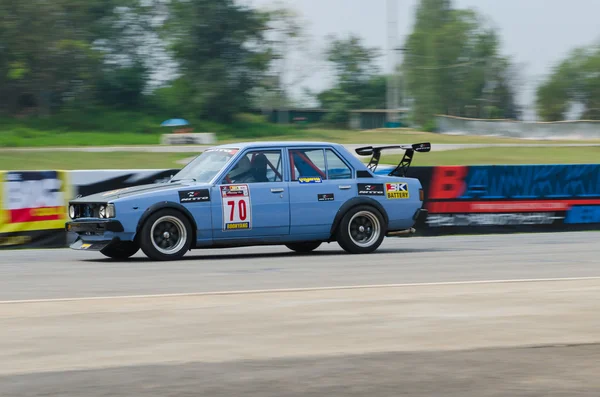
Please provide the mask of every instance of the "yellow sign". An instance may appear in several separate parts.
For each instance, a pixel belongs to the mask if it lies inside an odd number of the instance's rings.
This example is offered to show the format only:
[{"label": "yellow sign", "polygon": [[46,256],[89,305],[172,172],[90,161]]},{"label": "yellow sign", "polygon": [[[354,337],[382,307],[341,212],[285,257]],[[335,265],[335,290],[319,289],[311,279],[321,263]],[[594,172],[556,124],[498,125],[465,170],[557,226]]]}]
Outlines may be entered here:
[{"label": "yellow sign", "polygon": [[409,194],[408,187],[407,183],[386,183],[386,197],[389,199],[409,199]]},{"label": "yellow sign", "polygon": [[299,183],[321,183],[322,181],[323,180],[319,177],[301,177],[298,179]]},{"label": "yellow sign", "polygon": [[61,171],[0,171],[1,182],[0,187],[0,234],[44,230],[63,229],[67,218],[67,205],[70,195],[67,172]]},{"label": "yellow sign", "polygon": [[249,229],[249,224],[248,222],[244,222],[242,223],[230,223],[226,224],[226,229]]}]

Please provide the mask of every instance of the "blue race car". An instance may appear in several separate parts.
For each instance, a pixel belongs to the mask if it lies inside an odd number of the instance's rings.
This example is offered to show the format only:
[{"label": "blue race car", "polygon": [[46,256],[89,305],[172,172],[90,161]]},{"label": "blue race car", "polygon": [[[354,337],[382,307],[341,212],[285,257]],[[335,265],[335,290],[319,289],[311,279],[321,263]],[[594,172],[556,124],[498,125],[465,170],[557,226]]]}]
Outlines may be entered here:
[{"label": "blue race car", "polygon": [[[405,146],[363,147],[355,150],[358,155],[373,156],[367,166],[340,144],[308,142],[287,143],[251,143],[222,145],[206,150],[166,182],[120,189],[77,198],[69,202],[69,215],[72,220],[65,225],[67,231],[75,232],[78,236],[71,248],[81,250],[97,250],[109,258],[124,259],[134,255],[140,248],[152,260],[176,260],[193,248],[216,248],[283,244],[293,251],[306,253],[314,250],[324,242],[336,241],[346,251],[354,254],[374,252],[380,245],[384,237],[410,234],[419,217],[427,216],[422,208],[424,196],[420,181],[405,176],[415,152],[428,152],[432,146],[428,143]],[[386,176],[375,173],[383,149],[404,149],[403,160]]]}]

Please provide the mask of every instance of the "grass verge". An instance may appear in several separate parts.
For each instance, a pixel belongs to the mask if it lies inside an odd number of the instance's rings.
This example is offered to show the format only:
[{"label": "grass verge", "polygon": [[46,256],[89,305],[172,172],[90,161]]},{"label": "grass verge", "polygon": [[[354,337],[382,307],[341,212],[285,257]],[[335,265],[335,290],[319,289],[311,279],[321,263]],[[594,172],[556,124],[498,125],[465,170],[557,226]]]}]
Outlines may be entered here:
[{"label": "grass verge", "polygon": [[[82,169],[152,169],[181,168],[182,164],[177,162],[198,155],[198,153],[156,153],[134,152],[75,152],[42,151],[38,152],[0,152],[0,170],[26,170],[61,169],[65,170]],[[600,147],[574,147],[556,148],[552,147],[512,148],[489,147],[477,149],[465,149],[415,154],[414,165],[421,166],[444,165],[524,164],[573,164],[598,163],[600,156]],[[382,156],[382,163],[391,164],[397,164],[402,155]],[[368,157],[361,157],[363,161],[368,161]]]}]

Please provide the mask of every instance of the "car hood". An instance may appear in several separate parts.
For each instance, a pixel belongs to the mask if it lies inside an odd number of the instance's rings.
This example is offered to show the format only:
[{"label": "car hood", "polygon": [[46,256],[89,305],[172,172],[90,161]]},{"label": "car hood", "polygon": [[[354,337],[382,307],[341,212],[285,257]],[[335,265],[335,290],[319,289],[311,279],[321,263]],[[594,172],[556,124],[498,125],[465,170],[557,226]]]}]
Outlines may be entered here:
[{"label": "car hood", "polygon": [[142,185],[102,192],[71,200],[74,203],[107,202],[123,198],[139,195],[158,192],[176,191],[192,187],[197,188],[208,188],[208,185],[203,185],[183,183],[157,183],[153,184]]}]

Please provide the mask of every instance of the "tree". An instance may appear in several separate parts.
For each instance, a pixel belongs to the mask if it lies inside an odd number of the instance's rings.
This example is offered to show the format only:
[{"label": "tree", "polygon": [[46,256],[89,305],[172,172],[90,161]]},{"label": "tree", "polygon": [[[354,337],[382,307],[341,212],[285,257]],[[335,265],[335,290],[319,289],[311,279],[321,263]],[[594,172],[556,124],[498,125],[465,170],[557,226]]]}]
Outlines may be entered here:
[{"label": "tree", "polygon": [[92,102],[95,97],[95,87],[102,74],[108,56],[119,41],[119,22],[123,18],[118,14],[119,10],[136,8],[137,0],[56,0],[52,1],[38,0],[20,1],[0,0],[0,13],[3,17],[0,21],[0,106],[12,113],[19,112],[21,105],[37,108],[41,114],[49,114],[53,109],[70,102],[79,105]]},{"label": "tree", "polygon": [[516,118],[518,114],[515,98],[515,89],[510,74],[512,70],[510,60],[499,55],[499,38],[495,31],[484,23],[483,19],[473,11],[453,9],[450,0],[421,0],[417,9],[415,27],[405,43],[405,56],[403,68],[407,82],[407,88],[414,101],[414,117],[417,123],[424,125],[431,122],[435,114],[448,114],[464,116],[470,108],[478,108],[478,115],[485,116],[484,110],[497,109],[499,117]]},{"label": "tree", "polygon": [[330,42],[326,50],[327,60],[332,63],[335,71],[337,84],[349,88],[363,83],[373,76],[377,74],[379,70],[375,62],[380,53],[378,49],[373,47],[366,47],[358,36],[350,35],[349,37],[340,39],[335,37],[330,37]]},{"label": "tree", "polygon": [[272,58],[272,54],[264,39],[268,18],[266,14],[238,4],[232,0],[197,0],[193,1],[173,0],[165,27],[171,50],[180,67],[181,79],[190,87],[191,97],[181,98],[181,109],[193,112],[198,116],[220,121],[230,121],[233,115],[248,108],[252,88],[259,84]]},{"label": "tree", "polygon": [[375,62],[379,54],[379,49],[366,47],[358,36],[351,35],[346,38],[331,37],[325,52],[328,60],[333,66],[336,77],[335,86],[316,95],[322,107],[330,110],[326,120],[333,123],[345,123],[348,119],[348,110],[360,108],[385,108],[386,84],[385,76],[379,75],[379,70]]},{"label": "tree", "polygon": [[536,94],[536,103],[539,116],[546,121],[556,121],[565,119],[570,108],[577,103],[583,109],[580,119],[600,120],[600,46],[593,46],[585,48],[580,48],[571,52],[567,58],[560,63],[546,81],[538,87]]}]

